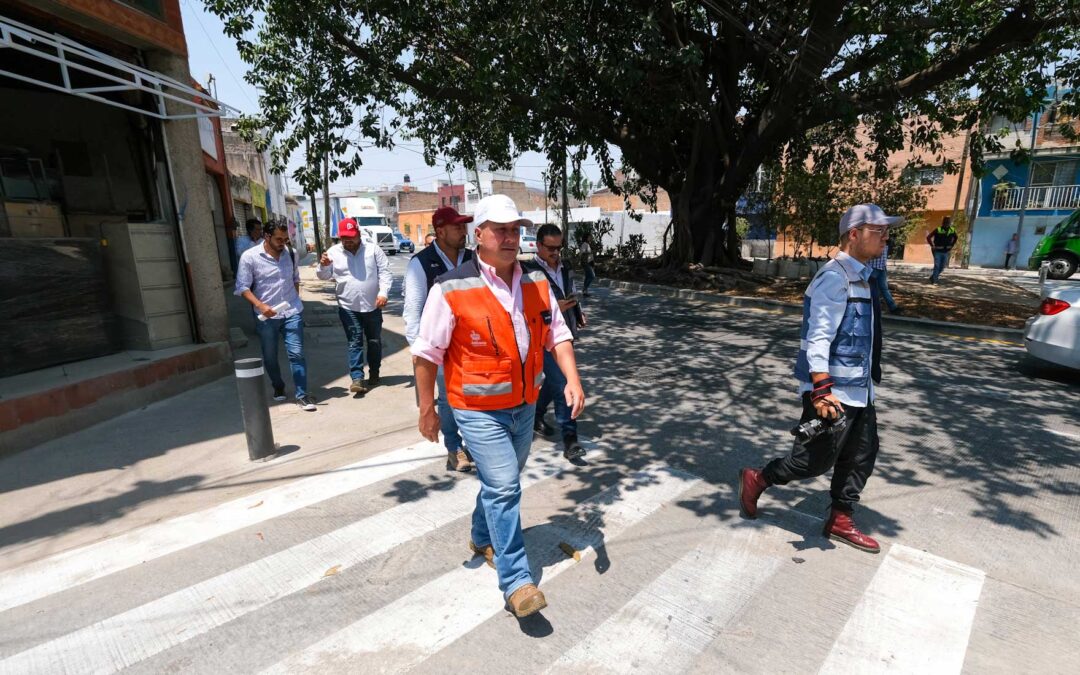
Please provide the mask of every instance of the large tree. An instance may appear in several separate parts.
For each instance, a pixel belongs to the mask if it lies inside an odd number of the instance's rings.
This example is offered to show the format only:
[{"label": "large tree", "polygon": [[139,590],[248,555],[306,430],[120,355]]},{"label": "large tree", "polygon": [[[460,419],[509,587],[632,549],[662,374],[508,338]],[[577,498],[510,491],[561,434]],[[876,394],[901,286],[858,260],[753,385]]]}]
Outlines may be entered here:
[{"label": "large tree", "polygon": [[[632,189],[666,188],[672,198],[673,232],[667,261],[731,262],[738,254],[735,203],[761,164],[810,131],[815,135],[815,167],[829,163],[829,147],[851,143],[858,126],[866,131],[865,158],[883,164],[887,155],[908,145],[934,152],[943,134],[961,133],[997,116],[1019,120],[1040,104],[1052,83],[1069,85],[1077,77],[1076,0],[806,1],[471,0],[203,0],[222,19],[252,68],[247,78],[261,89],[262,115],[256,124],[282,137],[282,156],[316,138],[315,152],[334,156],[333,174],[354,172],[362,160],[357,150],[366,144],[390,146],[401,131],[423,141],[429,164],[441,157],[470,166],[479,158],[506,166],[523,150],[544,151],[554,166],[593,155],[599,160],[603,182],[616,191],[612,145],[636,177]],[[970,149],[975,162],[996,142],[991,135],[975,134]]]}]

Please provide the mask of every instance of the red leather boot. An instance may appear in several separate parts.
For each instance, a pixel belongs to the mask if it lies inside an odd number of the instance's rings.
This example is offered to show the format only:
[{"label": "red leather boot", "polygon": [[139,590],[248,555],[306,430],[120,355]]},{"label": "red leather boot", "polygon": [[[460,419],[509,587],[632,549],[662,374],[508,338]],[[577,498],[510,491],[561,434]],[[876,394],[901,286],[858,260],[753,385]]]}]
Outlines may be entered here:
[{"label": "red leather boot", "polygon": [[769,485],[765,479],[761,470],[748,468],[740,469],[738,489],[741,513],[745,518],[754,519],[757,515],[757,500]]},{"label": "red leather boot", "polygon": [[824,526],[823,534],[832,540],[840,541],[860,550],[876,554],[881,550],[877,541],[861,532],[854,523],[849,513],[833,508]]}]

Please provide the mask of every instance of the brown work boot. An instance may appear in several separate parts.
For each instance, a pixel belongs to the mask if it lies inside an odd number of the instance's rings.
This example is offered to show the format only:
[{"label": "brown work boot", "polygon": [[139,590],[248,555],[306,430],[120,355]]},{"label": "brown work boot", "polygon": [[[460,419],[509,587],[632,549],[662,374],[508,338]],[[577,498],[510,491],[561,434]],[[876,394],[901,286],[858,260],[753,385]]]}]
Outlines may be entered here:
[{"label": "brown work boot", "polygon": [[753,519],[757,517],[757,501],[760,496],[769,485],[765,479],[762,471],[757,469],[744,468],[740,470],[738,487],[738,491],[741,513],[746,518]]},{"label": "brown work boot", "polygon": [[507,601],[507,609],[518,618],[523,618],[535,613],[543,609],[547,606],[546,600],[542,592],[533,584],[529,583],[520,587],[511,595]]},{"label": "brown work boot", "polygon": [[470,550],[473,552],[474,556],[484,556],[487,565],[492,568],[495,568],[494,559],[494,550],[492,545],[479,546],[470,540],[469,545]]},{"label": "brown work boot", "polygon": [[876,554],[881,550],[877,541],[861,532],[854,523],[849,513],[833,508],[823,528],[823,534],[833,540],[840,541],[860,550]]},{"label": "brown work boot", "polygon": [[365,387],[363,379],[353,379],[348,390],[352,393],[363,395],[369,391],[367,387]]},{"label": "brown work boot", "polygon": [[469,472],[473,467],[473,463],[463,449],[458,449],[460,450],[448,452],[447,465],[447,470],[462,472]]}]

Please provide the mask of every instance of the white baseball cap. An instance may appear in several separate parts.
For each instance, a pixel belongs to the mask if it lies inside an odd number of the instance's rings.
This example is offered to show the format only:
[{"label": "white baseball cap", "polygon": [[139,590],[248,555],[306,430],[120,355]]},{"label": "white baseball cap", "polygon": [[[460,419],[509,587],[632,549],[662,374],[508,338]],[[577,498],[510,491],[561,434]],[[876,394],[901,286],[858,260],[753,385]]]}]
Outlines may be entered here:
[{"label": "white baseball cap", "polygon": [[474,208],[473,219],[478,226],[486,222],[505,223],[519,222],[524,226],[532,226],[533,222],[521,215],[512,199],[507,195],[495,194],[481,199]]},{"label": "white baseball cap", "polygon": [[844,214],[839,223],[839,234],[842,236],[850,230],[867,224],[874,225],[883,225],[894,227],[902,224],[904,218],[896,216],[887,216],[881,208],[874,204],[861,204],[850,207]]}]

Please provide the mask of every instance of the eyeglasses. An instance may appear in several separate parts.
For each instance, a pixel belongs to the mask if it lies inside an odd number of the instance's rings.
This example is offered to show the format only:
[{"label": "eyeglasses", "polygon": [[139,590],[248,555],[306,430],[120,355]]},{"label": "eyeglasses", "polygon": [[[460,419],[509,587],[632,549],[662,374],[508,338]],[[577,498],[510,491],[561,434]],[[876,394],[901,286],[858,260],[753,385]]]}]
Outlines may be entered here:
[{"label": "eyeglasses", "polygon": [[539,247],[552,252],[556,252],[561,250],[561,246],[554,246],[543,244],[538,244]]},{"label": "eyeglasses", "polygon": [[880,236],[887,232],[888,228],[887,226],[871,226],[865,225],[858,228],[869,232],[872,232]]}]

